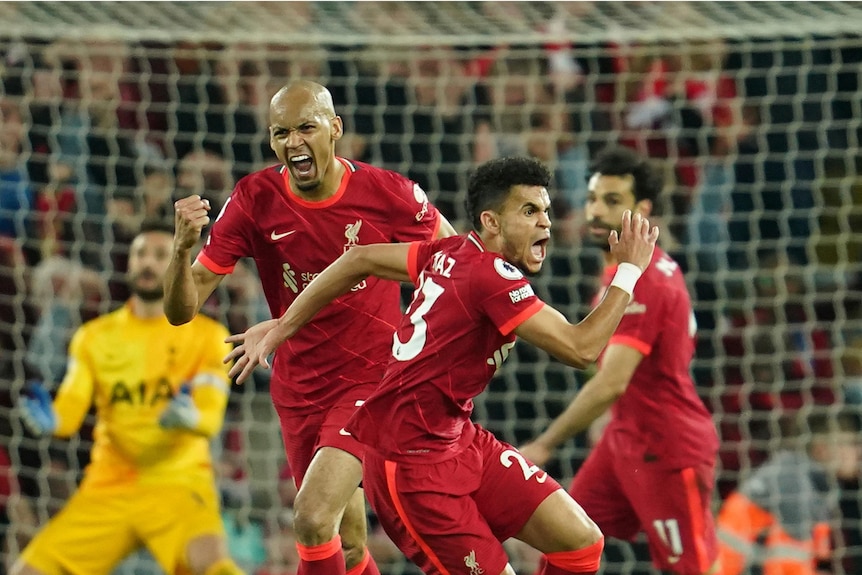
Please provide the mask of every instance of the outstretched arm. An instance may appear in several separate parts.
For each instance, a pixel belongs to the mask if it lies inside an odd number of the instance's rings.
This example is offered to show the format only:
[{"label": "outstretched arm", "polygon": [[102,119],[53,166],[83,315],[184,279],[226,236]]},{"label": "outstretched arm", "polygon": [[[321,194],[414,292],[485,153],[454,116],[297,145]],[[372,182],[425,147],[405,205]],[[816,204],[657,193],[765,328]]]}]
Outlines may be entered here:
[{"label": "outstretched arm", "polygon": [[584,368],[595,361],[608,342],[623,316],[637,281],[650,262],[659,233],[658,227],[650,227],[649,220],[628,210],[623,213],[621,232],[612,231],[609,238],[609,246],[617,262],[621,262],[614,278],[599,304],[579,324],[573,325],[559,312],[547,306],[515,328],[515,334],[576,368]]},{"label": "outstretched arm", "polygon": [[229,373],[239,385],[245,381],[257,365],[269,368],[267,357],[280,345],[291,337],[329,303],[369,276],[398,281],[410,281],[408,270],[408,253],[410,244],[376,244],[352,248],[330,265],[307,286],[280,318],[266,321],[252,327],[244,333],[230,336],[226,341],[239,345],[224,358],[226,362],[237,360]]},{"label": "outstretched arm", "polygon": [[26,425],[34,434],[46,436],[51,435],[66,439],[78,431],[91,406],[93,398],[95,377],[90,368],[90,363],[85,356],[87,352],[83,328],[79,328],[70,342],[68,368],[54,400],[41,383],[33,381],[27,383],[23,394],[19,401],[22,416]]}]

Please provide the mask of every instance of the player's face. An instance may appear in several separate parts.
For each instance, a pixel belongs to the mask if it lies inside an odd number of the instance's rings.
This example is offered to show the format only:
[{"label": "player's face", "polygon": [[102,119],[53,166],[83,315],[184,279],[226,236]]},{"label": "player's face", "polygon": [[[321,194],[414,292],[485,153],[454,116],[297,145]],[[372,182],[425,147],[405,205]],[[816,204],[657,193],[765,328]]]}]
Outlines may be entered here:
[{"label": "player's face", "polygon": [[597,173],[591,177],[588,186],[588,194],[585,211],[585,216],[588,236],[592,242],[606,250],[610,249],[608,238],[611,230],[621,231],[622,214],[625,210],[629,209],[643,213],[635,199],[633,187],[634,179],[632,175],[616,176],[604,175]]},{"label": "player's face", "polygon": [[546,188],[539,186],[513,186],[500,212],[500,234],[502,241],[502,254],[505,259],[529,275],[539,273],[546,255],[547,246],[550,236],[551,222],[549,218],[550,198]]},{"label": "player's face", "polygon": [[270,106],[270,144],[279,159],[288,169],[292,186],[303,192],[315,192],[323,183],[326,175],[335,161],[334,143],[341,137],[343,129],[341,119],[306,92],[297,91],[286,93],[275,98]]},{"label": "player's face", "polygon": [[156,301],[163,298],[163,280],[171,258],[173,235],[159,231],[140,233],[133,241],[130,248],[127,276],[128,285],[132,293],[145,301]]}]

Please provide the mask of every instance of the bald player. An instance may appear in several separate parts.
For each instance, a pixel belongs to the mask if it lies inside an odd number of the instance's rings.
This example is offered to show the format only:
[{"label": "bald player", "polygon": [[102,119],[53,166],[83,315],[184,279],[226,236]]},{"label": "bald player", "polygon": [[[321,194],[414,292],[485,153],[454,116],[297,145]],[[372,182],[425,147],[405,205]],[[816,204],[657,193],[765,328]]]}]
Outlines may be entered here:
[{"label": "bald player", "polygon": [[[302,80],[282,87],[270,103],[270,145],[281,163],[241,179],[212,226],[202,251],[192,260],[192,252],[209,220],[209,202],[194,194],[175,203],[175,236],[173,257],[165,282],[165,311],[172,324],[191,322],[211,293],[242,256],[254,259],[272,316],[279,318],[315,277],[347,250],[359,245],[415,241],[455,235],[453,228],[429,201],[420,186],[399,174],[335,155],[335,144],[343,135],[343,121],[335,112],[331,95],[323,85]],[[375,575],[380,573],[365,547],[367,536],[363,493],[359,488],[364,448],[343,426],[381,381],[390,354],[391,338],[400,317],[400,288],[395,281],[368,278],[328,306],[300,336],[285,343],[275,352],[270,392],[281,426],[286,454],[299,490],[295,503],[295,526],[300,557],[299,575]]]}]

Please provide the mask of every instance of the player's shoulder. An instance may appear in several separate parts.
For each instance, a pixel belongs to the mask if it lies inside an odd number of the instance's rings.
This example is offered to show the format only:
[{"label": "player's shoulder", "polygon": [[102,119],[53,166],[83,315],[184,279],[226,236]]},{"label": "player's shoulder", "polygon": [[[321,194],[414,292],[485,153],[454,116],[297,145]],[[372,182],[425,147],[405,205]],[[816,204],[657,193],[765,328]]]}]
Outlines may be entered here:
[{"label": "player's shoulder", "polygon": [[126,304],[114,310],[84,322],[76,329],[75,334],[77,338],[89,338],[111,333],[118,329],[122,329],[127,323],[129,313]]},{"label": "player's shoulder", "polygon": [[413,185],[413,182],[405,176],[395,171],[362,162],[342,158],[347,168],[352,171],[351,178],[356,178],[353,181],[372,184],[387,191],[399,191]]},{"label": "player's shoulder", "polygon": [[269,190],[278,190],[283,180],[283,176],[282,172],[284,167],[280,164],[275,164],[251,173],[243,177],[237,182],[232,195],[234,198],[247,196],[252,197]]},{"label": "player's shoulder", "polygon": [[666,252],[656,246],[652,259],[643,276],[643,282],[647,284],[671,286],[678,286],[682,280],[682,271],[678,262]]},{"label": "player's shoulder", "polygon": [[[519,282],[525,280],[523,272],[516,266],[507,260],[499,253],[487,250],[474,233],[462,237],[462,241],[458,249],[459,256],[469,262],[471,278],[480,283],[498,283]],[[452,238],[447,238],[441,241]]]}]

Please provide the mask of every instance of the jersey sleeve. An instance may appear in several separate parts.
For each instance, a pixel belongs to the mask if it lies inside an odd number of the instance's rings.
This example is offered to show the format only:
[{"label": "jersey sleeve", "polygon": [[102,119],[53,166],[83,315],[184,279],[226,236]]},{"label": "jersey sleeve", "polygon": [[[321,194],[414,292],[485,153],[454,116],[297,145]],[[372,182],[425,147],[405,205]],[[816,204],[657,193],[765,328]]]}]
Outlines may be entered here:
[{"label": "jersey sleeve", "polygon": [[517,268],[499,257],[494,257],[493,260],[485,260],[472,277],[472,291],[479,309],[486,315],[503,335],[510,335],[518,326],[540,310],[545,305],[535,294],[531,285]]},{"label": "jersey sleeve", "polygon": [[639,281],[635,287],[632,298],[618,327],[612,336],[608,345],[624,345],[637,350],[645,356],[649,355],[660,333],[666,319],[664,312],[666,290],[648,281]]},{"label": "jersey sleeve", "polygon": [[393,234],[395,241],[403,242],[435,239],[440,225],[440,213],[428,200],[427,195],[418,184],[394,172],[386,172],[388,187],[391,198],[391,211],[393,226]]},{"label": "jersey sleeve", "polygon": [[228,373],[230,366],[223,363],[223,358],[230,352],[231,346],[224,341],[229,335],[228,330],[219,324],[211,324],[207,336],[209,341],[206,347],[208,353],[203,359],[202,364],[192,380],[192,398],[201,415],[200,419],[196,427],[196,431],[208,437],[213,437],[218,433],[222,426],[229,393],[229,382]]},{"label": "jersey sleeve", "polygon": [[202,265],[214,273],[221,275],[230,274],[240,258],[251,255],[252,249],[250,238],[250,230],[254,229],[254,222],[245,209],[240,184],[234,190],[225,203],[212,226],[204,246],[196,258]]},{"label": "jersey sleeve", "polygon": [[414,285],[418,284],[420,273],[427,265],[438,244],[434,241],[412,242],[409,248],[407,266],[409,275]]},{"label": "jersey sleeve", "polygon": [[60,386],[54,402],[54,408],[57,415],[58,425],[53,435],[60,437],[68,437],[77,432],[92,403],[95,385],[95,380],[91,363],[86,356],[86,325],[76,331],[71,341],[68,356],[68,364],[66,374]]}]

